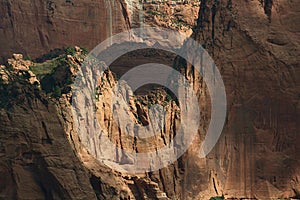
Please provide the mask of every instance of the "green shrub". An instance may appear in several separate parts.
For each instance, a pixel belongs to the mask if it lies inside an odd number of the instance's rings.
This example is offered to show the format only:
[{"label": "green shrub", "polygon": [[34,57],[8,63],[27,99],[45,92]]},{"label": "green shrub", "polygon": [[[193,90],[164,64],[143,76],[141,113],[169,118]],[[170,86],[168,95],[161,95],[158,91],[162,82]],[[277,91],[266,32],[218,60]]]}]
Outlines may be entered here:
[{"label": "green shrub", "polygon": [[167,93],[166,96],[166,100],[169,102],[173,100],[172,96],[171,95]]},{"label": "green shrub", "polygon": [[65,65],[66,59],[62,56],[59,57],[51,60],[46,61],[42,63],[37,63],[33,66],[30,66],[30,69],[38,78],[39,79],[43,78],[45,75],[50,74],[52,73],[54,69],[60,65]]},{"label": "green shrub", "polygon": [[210,200],[224,200],[225,199],[224,195],[221,196],[211,197]]},{"label": "green shrub", "polygon": [[156,11],[151,10],[147,10],[149,11],[146,11],[146,13],[152,15],[157,16],[166,17],[166,14]]},{"label": "green shrub", "polygon": [[153,104],[149,102],[147,103],[148,109],[150,109]]},{"label": "green shrub", "polygon": [[26,55],[25,58],[25,60],[30,60],[31,62],[32,58],[29,56],[31,55]]},{"label": "green shrub", "polygon": [[84,47],[80,47],[83,53],[83,54],[87,55],[89,51],[88,50],[88,49]]},{"label": "green shrub", "polygon": [[59,86],[55,86],[54,90],[53,91],[53,95],[56,99],[57,98],[61,97],[62,92],[61,94],[61,88]]},{"label": "green shrub", "polygon": [[68,55],[73,55],[71,56],[75,55],[76,51],[74,47],[69,46],[69,48],[68,46],[65,50],[65,53]]},{"label": "green shrub", "polygon": [[53,71],[51,70],[57,66],[50,62],[48,63],[43,63],[39,64],[41,63],[34,65],[36,66],[30,66],[30,70],[37,76],[49,74]]}]

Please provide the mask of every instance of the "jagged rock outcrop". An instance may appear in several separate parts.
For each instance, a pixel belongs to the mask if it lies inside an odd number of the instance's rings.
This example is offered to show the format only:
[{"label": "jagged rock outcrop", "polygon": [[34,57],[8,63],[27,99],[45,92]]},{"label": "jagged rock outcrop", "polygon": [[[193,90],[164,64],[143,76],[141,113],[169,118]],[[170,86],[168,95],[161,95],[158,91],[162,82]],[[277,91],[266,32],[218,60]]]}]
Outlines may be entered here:
[{"label": "jagged rock outcrop", "polygon": [[196,1],[187,1],[183,2],[177,1],[170,2],[166,1],[160,2],[152,2],[154,3],[148,2],[143,4],[143,13],[144,13],[143,17],[146,24],[152,26],[157,26],[179,31],[187,35],[191,35],[193,26],[194,26],[198,16],[199,6],[200,2]]},{"label": "jagged rock outcrop", "polygon": [[40,83],[36,76],[30,69],[31,65],[33,64],[32,62],[28,60],[24,60],[22,54],[13,54],[13,58],[9,59],[8,60],[8,64],[9,66],[7,67],[3,65],[0,66],[1,69],[0,74],[0,79],[1,83],[5,84],[9,84],[11,81],[15,81],[14,79],[15,77],[20,78],[20,77],[32,84],[39,86]]},{"label": "jagged rock outcrop", "polygon": [[[76,199],[162,199],[169,199],[157,182],[144,175],[139,176],[122,174],[109,168],[95,158],[78,137],[78,132],[75,126],[71,106],[72,90],[65,90],[68,86],[67,78],[73,82],[83,58],[81,49],[75,48],[74,55],[62,55],[56,60],[57,65],[51,73],[53,84],[58,87],[60,91],[59,96],[53,86],[49,91],[43,80],[48,79],[48,75],[42,76],[40,88],[29,82],[25,74],[21,74],[14,69],[29,68],[23,66],[24,62],[30,63],[30,68],[35,69],[35,63],[22,60],[22,55],[16,55],[8,62],[16,64],[13,68],[3,68],[5,74],[9,74],[9,79],[4,84],[5,76],[2,76],[0,105],[1,105],[0,128],[2,132],[1,143],[1,166],[0,173],[6,178],[0,182],[4,184],[0,192],[2,197],[8,199],[55,199],[59,198]],[[108,72],[107,78],[103,77],[102,88],[103,94],[111,91],[112,86],[106,84],[115,82],[112,74]],[[99,100],[99,122],[102,123],[101,114],[108,116],[112,113],[104,109]],[[119,131],[113,131],[114,139],[119,139]],[[137,102],[139,108],[136,112],[142,107],[147,110],[149,108]],[[107,100],[101,103],[106,103],[110,96],[104,96]],[[141,145],[137,148],[141,150]]]}]

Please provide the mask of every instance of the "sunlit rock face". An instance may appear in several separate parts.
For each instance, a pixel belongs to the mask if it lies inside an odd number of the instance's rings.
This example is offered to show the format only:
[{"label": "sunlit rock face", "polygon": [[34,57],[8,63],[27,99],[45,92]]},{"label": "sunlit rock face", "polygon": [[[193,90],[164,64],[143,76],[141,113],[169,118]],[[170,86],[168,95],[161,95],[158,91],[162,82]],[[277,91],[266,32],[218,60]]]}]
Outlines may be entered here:
[{"label": "sunlit rock face", "polygon": [[157,26],[166,28],[179,31],[183,34],[190,36],[192,32],[192,29],[194,26],[198,16],[199,7],[200,1],[191,1],[155,1],[155,4],[151,1],[145,1],[143,4],[142,11],[144,19],[144,24],[152,26]]},{"label": "sunlit rock face", "polygon": [[281,1],[277,0],[269,1],[216,1],[209,0],[201,2],[198,21],[192,37],[201,43],[207,49],[214,59],[222,75],[226,89],[228,105],[227,110],[227,121],[218,144],[207,158],[206,167],[210,170],[215,192],[230,197],[246,198],[255,197],[261,199],[266,199],[284,197],[299,197],[299,173],[300,151],[298,143],[300,142],[299,131],[299,115],[300,111],[299,102],[300,81],[299,54],[299,14],[300,6],[297,1]]},{"label": "sunlit rock face", "polygon": [[[21,199],[25,196],[31,199],[53,199],[57,198],[76,199],[140,199],[144,197],[150,197],[164,199],[168,199],[164,191],[160,189],[159,184],[144,176],[140,177],[135,175],[129,176],[110,169],[101,162],[87,149],[84,141],[80,141],[79,135],[74,122],[74,118],[70,102],[73,94],[67,89],[70,85],[66,84],[66,79],[73,81],[82,60],[81,51],[78,47],[75,56],[65,55],[42,64],[48,64],[52,62],[64,63],[56,68],[50,75],[55,85],[62,87],[58,95],[53,96],[52,92],[45,90],[47,85],[44,78],[49,80],[47,75],[40,79],[42,85],[32,84],[27,73],[19,73],[27,71],[26,63],[30,62],[32,70],[36,72],[37,64],[29,61],[23,61],[21,54],[16,54],[10,61],[15,66],[11,67],[1,66],[0,87],[1,96],[0,101],[0,129],[2,133],[0,139],[0,145],[1,165],[0,169],[1,179],[1,196],[7,199]],[[99,104],[99,123],[103,122],[101,116],[106,110]],[[111,91],[111,85],[103,85],[103,90]],[[109,80],[113,81],[113,77],[108,75],[103,81]],[[118,131],[113,130],[114,136],[118,135]],[[39,71],[38,77],[44,72]],[[105,102],[104,99],[97,103]],[[109,110],[106,115],[110,115]]]},{"label": "sunlit rock face", "polygon": [[[299,154],[299,76],[299,22],[298,18],[299,5],[296,1],[245,1],[241,0],[231,1],[206,0],[201,3],[197,22],[192,36],[206,48],[214,59],[222,75],[227,93],[227,119],[221,138],[211,153],[204,159],[198,158],[199,146],[205,134],[210,117],[210,103],[209,94],[201,77],[193,71],[193,67],[177,59],[174,66],[187,77],[200,99],[201,119],[198,136],[187,152],[175,162],[160,170],[150,173],[131,175],[122,174],[108,168],[96,158],[102,147],[96,146],[90,138],[80,141],[71,108],[70,102],[72,94],[68,92],[55,99],[50,99],[34,85],[29,84],[27,79],[18,79],[10,86],[10,76],[16,71],[28,70],[29,65],[17,54],[10,61],[14,68],[1,66],[1,95],[0,124],[1,135],[0,140],[1,168],[1,196],[12,199],[25,197],[40,198],[95,199],[96,195],[100,199],[207,199],[224,194],[228,198],[254,198],[263,199],[292,197],[299,198]],[[12,37],[10,43],[0,37],[2,48],[12,50],[19,47],[23,51],[47,51],[60,42],[69,46],[71,42],[86,40],[78,34],[74,39],[67,34],[75,34],[85,29],[76,29],[76,23],[89,27],[92,34],[97,30],[106,37],[113,32],[113,26],[105,24],[105,31],[100,31],[84,20],[87,24],[74,20],[70,22],[69,18],[53,17],[48,13],[46,4],[36,2],[43,9],[39,9],[29,3],[23,2],[14,3],[10,1],[1,4],[1,9],[6,9],[7,17],[2,22],[13,29],[4,38]],[[174,130],[179,121],[178,107],[174,102],[165,101],[166,94],[161,91],[157,93],[161,98],[159,102],[169,107],[165,123],[166,131],[162,132],[152,144],[141,140],[135,144],[134,138],[123,139],[124,133],[114,124],[113,115],[110,105],[113,93],[114,79],[111,72],[99,74],[96,106],[86,114],[93,113],[97,108],[96,117],[104,132],[103,137],[108,136],[115,144],[134,152],[149,150],[146,145],[159,147],[175,135]],[[134,122],[143,126],[149,123],[148,103],[158,99],[150,95],[136,102],[133,97],[129,102],[131,116]],[[65,84],[66,77],[75,75],[80,66],[82,60],[69,55],[65,58],[69,64],[59,68],[52,74],[55,84]],[[79,9],[79,2],[55,2],[54,16],[73,13],[61,8]],[[33,17],[37,21],[27,20],[30,25],[38,24],[40,28],[23,28],[32,31],[30,35],[10,23],[16,19]],[[126,160],[129,164],[131,158],[119,152],[111,152],[112,159]],[[25,8],[38,10],[41,17],[17,11]],[[39,30],[49,38],[48,46],[42,44],[39,34]],[[125,61],[136,59],[134,55],[119,62],[118,68],[124,67]],[[91,10],[105,8],[98,2],[88,1],[100,6],[91,6]],[[63,34],[60,26],[71,27],[71,31]],[[94,119],[93,115],[91,120],[85,122],[84,127],[89,128]],[[125,88],[121,91],[124,96],[133,95]],[[123,26],[120,22],[120,29],[126,28],[130,21]],[[163,61],[161,54],[154,62]],[[40,80],[42,89],[47,81]],[[122,14],[124,21],[132,19]],[[173,65],[173,60],[168,56],[168,63]],[[77,104],[78,108],[84,104],[83,100]],[[77,17],[83,14],[74,11]],[[23,77],[27,73],[21,73],[17,75]],[[52,22],[43,23],[50,18]],[[63,26],[59,23],[64,19]]]}]

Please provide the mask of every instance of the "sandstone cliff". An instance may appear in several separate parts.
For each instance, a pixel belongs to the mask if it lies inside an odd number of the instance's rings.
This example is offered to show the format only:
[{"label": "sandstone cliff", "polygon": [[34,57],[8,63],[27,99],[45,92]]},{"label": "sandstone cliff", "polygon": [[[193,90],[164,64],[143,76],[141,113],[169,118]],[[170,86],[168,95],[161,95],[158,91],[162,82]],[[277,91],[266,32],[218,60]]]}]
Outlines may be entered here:
[{"label": "sandstone cliff", "polygon": [[79,160],[67,139],[65,131],[56,107],[55,103],[48,100],[47,97],[40,94],[38,84],[31,82],[30,70],[20,64],[26,62],[22,60],[20,55],[15,55],[15,59],[11,59],[11,61],[19,62],[18,66],[12,69],[2,66],[1,80],[2,80],[0,88],[1,94],[0,122],[1,138],[1,163],[0,167],[1,181],[1,198],[6,199],[55,199],[59,198],[72,199],[91,199],[95,198],[95,194],[89,181],[89,177],[86,170]]},{"label": "sandstone cliff", "polygon": [[[226,198],[254,198],[263,199],[295,197],[300,199],[299,166],[300,162],[299,135],[299,76],[299,2],[295,1],[242,1],[219,1],[207,0],[201,2],[197,23],[192,36],[208,50],[216,62],[223,78],[226,89],[228,106],[226,123],[221,138],[212,152],[204,160],[197,157],[200,143],[205,133],[210,116],[209,95],[201,77],[188,65],[178,58],[174,65],[191,81],[200,98],[203,123],[200,128],[195,144],[176,162],[161,170],[145,174],[127,175],[113,171],[95,159],[80,141],[70,110],[71,86],[72,80],[82,61],[81,50],[77,48],[75,55],[65,55],[41,65],[24,61],[21,56],[16,55],[9,62],[11,66],[1,66],[1,114],[0,118],[1,140],[1,181],[0,193],[3,198],[39,198],[96,199],[136,199],[208,199],[212,196],[220,196],[224,194]],[[135,151],[143,151],[143,141],[132,147],[132,138],[121,140],[124,133],[111,123],[112,112],[107,109],[115,80],[111,73],[102,73],[103,78],[99,85],[97,108],[98,120],[106,130],[109,136],[116,144]],[[175,134],[173,130],[180,116],[175,112],[178,107],[174,101],[166,101],[166,93],[159,89],[154,94],[131,100],[131,113],[136,122],[144,125],[149,122],[148,104],[158,100],[170,108],[166,130],[152,144],[155,148],[159,147]],[[54,63],[53,71],[37,74],[37,69],[50,66]],[[125,154],[121,159],[128,159]],[[172,59],[167,62],[172,64]]]},{"label": "sandstone cliff", "polygon": [[300,141],[299,132],[299,107],[300,75],[299,60],[299,17],[300,5],[298,1],[267,0],[263,1],[214,1],[206,0],[201,2],[197,25],[192,37],[201,43],[212,55],[222,75],[226,88],[228,105],[227,120],[221,139],[207,159],[207,167],[211,169],[216,193],[222,193],[228,197],[237,197],[267,199],[273,198],[292,197],[300,198],[299,189],[299,174],[300,150],[298,145]]},{"label": "sandstone cliff", "polygon": [[[2,178],[1,197],[8,199],[124,199],[168,199],[166,194],[157,182],[152,180],[146,175],[126,175],[112,170],[96,159],[85,145],[84,141],[80,141],[77,130],[74,124],[74,117],[71,110],[71,99],[72,93],[69,89],[70,85],[74,80],[84,56],[81,49],[77,48],[75,55],[63,55],[45,63],[41,66],[30,61],[23,60],[22,55],[15,54],[8,62],[16,64],[8,67],[1,66],[1,94],[0,102],[1,108],[0,125],[2,133],[1,142],[1,170]],[[111,138],[121,141],[118,130],[107,125],[106,121],[112,113],[104,107],[108,103],[112,86],[108,84],[116,81],[110,72],[104,74],[101,89],[106,95],[100,98],[97,104],[99,121],[108,131],[113,129]],[[146,109],[149,108],[137,102],[134,106],[137,114],[142,112],[141,108]],[[147,123],[147,114],[140,114],[143,123]],[[28,76],[36,72],[41,81],[31,81],[37,76]],[[50,64],[56,64],[51,73],[47,70]],[[139,152],[143,145],[138,145]]]},{"label": "sandstone cliff", "polygon": [[[86,0],[75,1],[71,0],[49,0],[41,2],[33,0],[31,1],[16,1],[12,0],[6,1],[2,0],[0,4],[1,21],[0,22],[0,49],[2,53],[0,59],[0,63],[4,63],[13,53],[21,53],[34,59],[39,58],[46,54],[51,50],[55,52],[68,46],[79,45],[86,48],[91,49],[110,36],[114,34],[130,28],[135,28],[143,26],[157,26],[175,29],[190,35],[192,27],[196,19],[199,8],[199,3],[193,2],[186,4],[181,3],[177,5],[169,2],[160,2],[162,3],[119,0],[102,0],[100,1]],[[173,13],[175,17],[170,17]]]},{"label": "sandstone cliff", "polygon": [[21,53],[32,58],[36,58],[41,56],[56,48],[61,48],[74,45],[80,45],[85,47],[91,49],[112,34],[119,32],[130,27],[128,19],[128,13],[125,1],[121,0],[111,1],[99,0],[101,1],[85,0],[78,1],[68,0],[55,0],[39,1],[33,0],[29,1],[1,0],[0,5],[1,20],[0,23],[0,38],[1,64],[14,53]]}]

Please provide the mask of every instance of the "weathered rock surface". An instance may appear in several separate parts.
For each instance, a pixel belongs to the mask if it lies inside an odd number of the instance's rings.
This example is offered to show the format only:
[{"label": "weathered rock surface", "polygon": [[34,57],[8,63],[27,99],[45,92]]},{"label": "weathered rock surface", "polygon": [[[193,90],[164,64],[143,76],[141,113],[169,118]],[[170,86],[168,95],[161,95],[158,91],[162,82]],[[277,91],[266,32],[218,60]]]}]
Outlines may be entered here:
[{"label": "weathered rock surface", "polygon": [[[47,90],[43,92],[35,85],[30,84],[24,74],[20,74],[14,69],[24,68],[21,55],[16,55],[9,62],[18,62],[14,68],[4,68],[5,72],[10,75],[10,79],[4,84],[2,79],[0,104],[1,106],[0,129],[3,133],[1,139],[1,170],[3,187],[0,192],[1,196],[6,199],[58,199],[62,198],[71,199],[159,199],[169,199],[164,191],[160,188],[158,183],[143,175],[139,176],[122,174],[112,170],[96,159],[80,139],[74,122],[70,103],[72,94],[70,90],[66,90],[67,84],[66,79],[74,80],[83,58],[80,49],[76,48],[75,56],[65,55],[56,60],[58,65],[51,74],[54,85],[60,85],[60,96],[54,95],[55,90]],[[103,80],[106,85],[100,85],[104,93],[107,89],[111,91],[111,85],[107,85],[109,81],[113,83],[114,79],[111,73]],[[111,111],[101,108],[99,103],[99,120],[102,124],[101,114],[111,115]],[[113,131],[113,138],[119,139],[119,131]],[[41,88],[45,89],[43,79],[49,78],[45,75],[41,81]]]},{"label": "weathered rock surface", "polygon": [[157,26],[179,31],[184,34],[188,35],[188,36],[192,34],[192,29],[194,26],[198,16],[199,6],[200,2],[196,1],[175,2],[169,2],[164,2],[144,3],[143,6],[144,17],[145,24],[152,26]]},{"label": "weathered rock surface", "polygon": [[76,45],[80,45],[90,49],[94,48],[98,44],[112,34],[127,29],[129,25],[125,1],[121,0],[111,1],[107,1],[103,0],[99,1],[88,0],[72,1],[65,0],[27,1],[20,1],[10,0],[0,2],[0,11],[1,15],[0,28],[0,39],[1,63],[5,62],[7,58],[11,57],[11,54],[17,52],[25,55],[29,55],[33,58],[39,57],[53,49]]},{"label": "weathered rock surface", "polygon": [[16,82],[9,85],[5,88],[1,88],[1,106],[0,110],[1,152],[0,171],[1,177],[0,186],[1,184],[0,195],[2,199],[8,199],[95,199],[95,194],[89,181],[88,173],[76,155],[67,139],[65,131],[57,114],[57,110],[55,105],[44,97],[39,95],[37,91],[30,85],[23,84]]},{"label": "weathered rock surface", "polygon": [[212,170],[211,176],[215,186],[214,190],[218,194],[223,194],[228,197],[268,199],[294,197],[299,198],[299,173],[300,155],[299,119],[300,109],[299,105],[300,77],[299,55],[300,51],[299,20],[300,5],[298,1],[282,1],[278,0],[268,1],[216,1],[209,0],[202,1],[197,24],[193,37],[205,47],[213,57],[222,75],[227,93],[227,121],[222,136],[217,145],[208,157],[206,163],[206,167]]},{"label": "weathered rock surface", "polygon": [[64,48],[68,46],[73,46],[77,45],[91,49],[113,34],[117,33],[132,27],[138,27],[147,25],[164,27],[179,30],[187,34],[191,34],[191,29],[197,17],[199,3],[191,2],[184,4],[159,3],[159,5],[154,3],[140,3],[139,1],[113,0],[103,0],[99,1],[87,0],[73,1],[75,0],[49,0],[41,2],[35,0],[30,2],[9,0],[0,2],[0,11],[1,15],[0,28],[0,50],[1,52],[0,63],[4,63],[12,54],[17,52],[34,59],[42,56],[52,50]]},{"label": "weathered rock surface", "polygon": [[[54,86],[60,85],[58,94],[50,101],[34,86],[22,81],[25,74],[19,74],[1,66],[0,73],[2,81],[1,90],[0,130],[4,133],[0,137],[1,144],[0,191],[1,197],[10,199],[21,198],[39,198],[96,199],[139,199],[207,199],[224,194],[226,198],[245,198],[272,199],[293,197],[300,198],[299,168],[300,164],[299,133],[299,93],[300,89],[299,52],[299,4],[297,0],[283,1],[278,0],[254,1],[232,0],[223,1],[207,0],[201,2],[197,23],[192,36],[208,50],[214,59],[222,75],[226,89],[228,106],[226,123],[221,137],[214,149],[205,159],[198,159],[199,145],[207,128],[210,116],[209,94],[201,78],[194,72],[192,67],[175,61],[175,67],[187,76],[199,96],[203,123],[200,128],[198,137],[186,153],[170,166],[151,173],[134,175],[126,175],[113,171],[94,158],[80,141],[70,108],[70,90],[63,87],[68,77],[73,78],[82,60],[76,56],[81,49],[76,50],[75,56],[65,56],[63,63],[52,73]],[[133,151],[148,150],[142,140],[134,147],[132,139],[121,140],[124,133],[112,124],[112,114],[109,105],[114,78],[108,71],[103,77],[98,93],[97,118],[115,143]],[[149,121],[147,102],[152,102],[151,95],[138,101],[130,100],[131,116],[138,123],[146,125]],[[179,118],[175,111],[178,107],[169,101],[170,113],[166,126],[170,131],[163,132],[150,146],[159,147],[174,134],[173,129]],[[15,69],[26,71],[21,57],[17,55],[10,62],[16,65]],[[54,92],[53,87],[49,87],[48,95]],[[163,103],[166,94],[161,93]],[[124,155],[119,159],[129,159]],[[42,90],[45,82],[41,81]]]},{"label": "weathered rock surface", "polygon": [[22,78],[31,84],[37,85],[38,87],[40,83],[36,76],[30,69],[30,68],[33,64],[32,62],[28,60],[24,60],[22,54],[13,54],[13,58],[7,60],[9,66],[7,67],[3,65],[0,66],[1,69],[0,74],[0,79],[1,83],[8,84],[12,81],[16,81],[15,78]]}]

